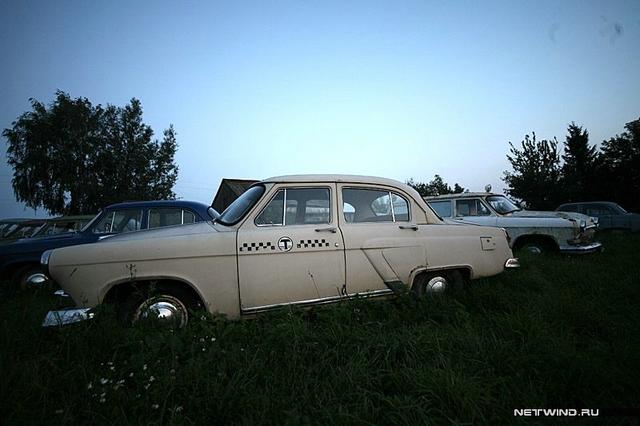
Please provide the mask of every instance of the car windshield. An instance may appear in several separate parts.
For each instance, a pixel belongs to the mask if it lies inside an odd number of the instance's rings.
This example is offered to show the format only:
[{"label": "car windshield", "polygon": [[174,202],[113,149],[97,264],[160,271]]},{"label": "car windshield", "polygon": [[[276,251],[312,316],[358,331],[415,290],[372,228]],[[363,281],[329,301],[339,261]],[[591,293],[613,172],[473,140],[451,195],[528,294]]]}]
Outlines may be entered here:
[{"label": "car windshield", "polygon": [[95,215],[93,219],[92,219],[86,224],[81,228],[79,232],[83,232],[90,229],[96,221],[102,214],[102,212],[99,213]]},{"label": "car windshield", "polygon": [[512,201],[505,197],[500,195],[501,196],[490,196],[485,199],[490,203],[490,204],[498,213],[502,214],[506,214],[511,213],[515,211],[522,210],[515,205]]},{"label": "car windshield", "polygon": [[250,188],[239,197],[230,205],[225,209],[216,221],[224,225],[233,225],[241,220],[256,203],[264,193],[265,189],[263,185],[257,185]]}]

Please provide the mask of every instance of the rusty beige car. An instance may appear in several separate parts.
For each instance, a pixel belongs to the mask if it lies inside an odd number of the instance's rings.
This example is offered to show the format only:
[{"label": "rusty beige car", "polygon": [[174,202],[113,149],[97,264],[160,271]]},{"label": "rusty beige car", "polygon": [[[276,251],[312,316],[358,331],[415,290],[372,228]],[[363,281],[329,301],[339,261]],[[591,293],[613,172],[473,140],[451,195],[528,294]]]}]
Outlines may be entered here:
[{"label": "rusty beige car", "polygon": [[148,318],[170,319],[182,327],[188,322],[191,309],[198,307],[233,318],[251,315],[285,305],[309,305],[329,303],[356,296],[370,297],[387,296],[403,290],[411,290],[419,296],[446,291],[468,281],[501,273],[505,268],[517,267],[503,229],[491,227],[446,224],[433,212],[415,190],[400,182],[382,178],[340,175],[302,175],[269,178],[253,185],[215,220],[182,226],[140,231],[110,237],[93,244],[58,249],[43,253],[42,265],[76,304],[77,308],[49,312],[43,325],[66,324],[91,317],[93,308],[103,303],[115,303],[127,322]]}]

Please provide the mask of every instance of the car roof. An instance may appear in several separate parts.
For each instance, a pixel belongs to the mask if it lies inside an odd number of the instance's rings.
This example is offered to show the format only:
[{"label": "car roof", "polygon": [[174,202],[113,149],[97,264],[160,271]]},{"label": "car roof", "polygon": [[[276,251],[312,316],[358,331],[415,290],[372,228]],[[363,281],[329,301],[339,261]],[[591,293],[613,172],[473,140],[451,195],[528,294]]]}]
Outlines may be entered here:
[{"label": "car roof", "polygon": [[0,219],[0,223],[17,223],[33,220],[33,218],[7,218],[3,219]]},{"label": "car roof", "polygon": [[49,219],[47,220],[53,222],[73,221],[77,221],[91,219],[96,216],[94,215],[82,215],[62,216]]},{"label": "car roof", "polygon": [[307,175],[288,175],[271,177],[260,181],[263,183],[301,183],[324,182],[335,182],[358,183],[375,184],[391,186],[406,186],[405,183],[395,180],[386,178],[360,175],[336,174],[309,174]]},{"label": "car roof", "polygon": [[209,208],[210,206],[206,204],[199,202],[184,200],[155,200],[151,201],[136,201],[124,202],[112,204],[106,207],[107,209],[118,208],[150,207],[182,207],[195,209],[199,210]]},{"label": "car roof", "polygon": [[464,192],[462,193],[450,194],[446,194],[435,196],[428,196],[423,198],[426,200],[436,200],[443,199],[441,200],[456,198],[473,197],[496,196],[504,196],[503,194],[499,194],[486,192]]},{"label": "car roof", "polygon": [[581,205],[590,204],[615,205],[619,205],[617,203],[609,201],[584,201],[582,202],[577,202],[563,203],[559,206]]}]

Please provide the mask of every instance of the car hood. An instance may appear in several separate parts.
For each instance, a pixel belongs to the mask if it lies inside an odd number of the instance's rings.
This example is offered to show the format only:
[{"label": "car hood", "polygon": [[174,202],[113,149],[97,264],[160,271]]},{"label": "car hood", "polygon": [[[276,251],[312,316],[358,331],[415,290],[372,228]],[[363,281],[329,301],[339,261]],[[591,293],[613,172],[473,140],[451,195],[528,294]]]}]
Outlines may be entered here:
[{"label": "car hood", "polygon": [[217,229],[211,222],[197,222],[192,224],[169,226],[131,232],[114,235],[101,239],[99,243],[125,242],[146,239],[172,237],[198,234]]},{"label": "car hood", "polygon": [[572,219],[578,221],[583,220],[588,222],[592,219],[588,216],[580,213],[572,212],[550,211],[539,211],[522,210],[514,212],[507,214],[515,217],[540,218],[557,218]]},{"label": "car hood", "polygon": [[9,254],[24,253],[33,251],[44,250],[64,246],[78,244],[84,240],[81,234],[77,233],[70,233],[53,236],[41,237],[24,238],[0,245],[0,254]]}]

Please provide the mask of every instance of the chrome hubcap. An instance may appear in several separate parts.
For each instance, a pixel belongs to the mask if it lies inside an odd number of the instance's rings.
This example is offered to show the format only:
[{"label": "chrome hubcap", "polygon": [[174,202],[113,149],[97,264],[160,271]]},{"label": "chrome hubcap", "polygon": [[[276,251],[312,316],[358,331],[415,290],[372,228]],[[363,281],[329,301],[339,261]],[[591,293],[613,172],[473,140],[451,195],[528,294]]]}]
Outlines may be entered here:
[{"label": "chrome hubcap", "polygon": [[46,283],[48,280],[47,276],[44,273],[40,272],[39,272],[28,275],[24,282],[29,286],[40,286]]},{"label": "chrome hubcap", "polygon": [[185,305],[175,297],[167,295],[160,295],[147,300],[139,307],[134,318],[134,322],[141,319],[152,319],[164,322],[169,322],[174,324],[178,327],[182,327],[185,326],[188,320],[188,311]]},{"label": "chrome hubcap", "polygon": [[427,283],[425,288],[426,292],[431,294],[442,293],[446,290],[448,283],[444,277],[438,276],[439,277],[434,277],[430,279]]}]

